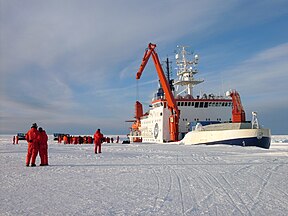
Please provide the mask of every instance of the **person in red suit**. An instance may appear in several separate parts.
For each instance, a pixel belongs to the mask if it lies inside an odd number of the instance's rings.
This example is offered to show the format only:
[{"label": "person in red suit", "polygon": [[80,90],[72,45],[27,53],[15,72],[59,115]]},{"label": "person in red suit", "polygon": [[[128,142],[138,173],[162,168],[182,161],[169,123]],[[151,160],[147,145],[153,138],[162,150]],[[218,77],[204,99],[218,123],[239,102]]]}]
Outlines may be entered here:
[{"label": "person in red suit", "polygon": [[26,166],[29,166],[30,164],[30,159],[31,161],[31,167],[36,166],[36,164],[35,163],[38,152],[39,144],[39,133],[37,129],[37,127],[38,127],[36,123],[33,123],[30,130],[26,133],[25,137],[28,143],[28,148],[26,158]]},{"label": "person in red suit", "polygon": [[46,130],[44,130],[40,127],[39,126],[40,142],[39,149],[39,153],[41,161],[40,167],[41,166],[47,166],[48,164],[48,146],[47,141],[48,143],[48,137],[45,131]]},{"label": "person in red suit", "polygon": [[103,135],[100,131],[100,129],[97,129],[97,130],[94,135],[94,139],[95,149],[94,147],[95,154],[100,153],[101,153],[101,146],[103,139]]}]

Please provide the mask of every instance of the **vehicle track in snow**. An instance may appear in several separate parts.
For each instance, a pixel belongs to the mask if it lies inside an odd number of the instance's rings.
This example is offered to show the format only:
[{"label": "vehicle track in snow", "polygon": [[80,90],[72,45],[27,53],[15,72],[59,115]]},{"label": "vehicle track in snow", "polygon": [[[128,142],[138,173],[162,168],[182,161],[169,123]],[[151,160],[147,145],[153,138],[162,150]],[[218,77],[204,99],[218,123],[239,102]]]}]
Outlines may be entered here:
[{"label": "vehicle track in snow", "polygon": [[[191,201],[188,207],[189,207],[189,208],[185,210],[184,215],[189,215],[190,212],[196,211],[198,210],[200,205],[197,199],[197,194],[195,192],[196,189],[193,186],[193,185],[190,180],[189,181],[186,171],[187,171],[186,169],[183,171],[181,171],[183,177],[183,181],[185,181],[189,190],[189,192],[188,196],[190,197]],[[189,206],[192,205],[192,207]]]},{"label": "vehicle track in snow", "polygon": [[155,176],[157,188],[156,196],[154,198],[153,208],[153,212],[157,212],[157,203],[159,199],[160,195],[160,180],[158,175],[156,171],[155,172],[155,168],[153,168],[151,169],[154,176]]},{"label": "vehicle track in snow", "polygon": [[[173,182],[171,173],[170,168],[169,170],[167,166],[163,166],[165,167],[160,167],[159,171],[162,175],[161,176],[160,176],[155,168],[152,168],[152,172],[154,175],[156,180],[157,190],[156,195],[154,198],[154,200],[152,212],[157,213],[161,212],[161,211],[164,207],[169,199],[169,195],[171,195],[172,187],[172,182]],[[162,178],[164,177],[162,176],[167,176],[166,174],[168,171],[169,175],[168,182],[166,178]],[[163,175],[163,172],[165,172],[165,174]]]},{"label": "vehicle track in snow", "polygon": [[[200,205],[199,203],[200,206],[205,206],[205,209],[202,209],[206,212],[210,214],[211,207],[212,208],[214,208],[217,216],[218,214],[218,208],[216,204],[215,206],[216,201],[217,191],[218,189],[216,188],[215,190],[215,186],[214,182],[211,181],[211,178],[209,178],[201,172],[200,173],[200,174],[196,180],[196,181],[200,187],[202,192],[203,192],[203,195],[199,201]],[[199,170],[195,169],[193,170],[199,172]],[[199,195],[199,192],[198,193]]]},{"label": "vehicle track in snow", "polygon": [[[168,165],[164,167],[164,170],[162,166],[161,172],[152,167],[152,172],[154,176],[157,189],[155,194],[152,212],[161,214],[161,213],[165,212],[166,208],[172,203],[176,206],[175,213],[182,215],[189,215],[189,211],[195,211],[198,209],[199,205],[197,201],[195,192],[192,190],[191,183],[186,174],[186,170],[178,166],[172,165]],[[162,177],[168,175],[169,177],[168,181]],[[192,202],[193,206],[191,208],[190,205]]]},{"label": "vehicle track in snow", "polygon": [[226,188],[219,180],[215,175],[210,173],[205,170],[203,170],[207,175],[208,176],[215,181],[216,184],[215,185],[217,188],[217,184],[219,186],[229,199],[226,200],[229,201],[230,201],[232,206],[242,215],[247,215],[238,205],[237,201],[235,199]]},{"label": "vehicle track in snow", "polygon": [[[270,167],[265,170],[269,173],[268,174],[265,178],[263,178],[258,175],[254,174],[256,177],[262,180],[262,182],[258,191],[255,197],[254,198],[254,202],[251,208],[251,210],[254,210],[259,203],[262,195],[264,193],[268,193],[265,190],[266,186],[268,185],[272,175],[274,173],[283,165],[279,164],[277,166],[270,168]],[[277,200],[280,201],[282,200]]]},{"label": "vehicle track in snow", "polygon": [[[204,195],[201,196],[200,202],[200,206],[202,206],[202,213],[203,211],[208,215],[212,208],[215,215],[221,214],[221,210],[219,213],[217,202],[218,202],[217,197],[223,198],[223,192],[227,198],[225,199],[232,207],[232,208],[242,215],[252,215],[252,214],[241,197],[231,184],[225,177],[223,174],[216,175],[208,172],[204,169],[199,168],[194,166],[190,167],[188,169],[198,175],[196,182],[202,186],[202,190]],[[199,191],[196,193],[199,194]],[[186,211],[189,212],[189,210]],[[209,191],[211,192],[206,192]]]},{"label": "vehicle track in snow", "polygon": [[[183,215],[197,215],[205,213],[206,214],[210,214],[208,210],[210,207],[208,202],[203,202],[201,198],[204,194],[205,198],[203,200],[207,199],[208,200],[213,199],[214,190],[212,186],[205,180],[203,180],[201,173],[203,173],[194,167],[202,164],[206,165],[219,159],[218,157],[212,157],[208,154],[208,158],[205,152],[204,155],[205,156],[197,154],[193,154],[192,153],[193,157],[181,157],[178,161],[178,165],[177,169],[173,169],[179,178],[179,185],[181,185],[181,191],[182,196],[183,204]],[[209,188],[210,192],[207,193],[207,185]],[[217,208],[216,211],[217,214]]]},{"label": "vehicle track in snow", "polygon": [[234,170],[233,173],[234,174],[242,172],[246,170],[249,170],[253,165],[252,164],[248,164],[248,165],[243,166],[238,169]]},{"label": "vehicle track in snow", "polygon": [[[247,203],[244,202],[241,196],[238,191],[233,188],[236,188],[231,185],[231,184],[224,175],[225,174],[221,174],[220,172],[220,175],[226,184],[226,186],[227,184],[230,190],[231,191],[236,195],[234,196],[238,198],[239,201],[240,199],[242,206],[243,204],[244,209],[248,210],[246,211],[248,212],[244,214],[247,215],[252,215],[251,211],[250,210],[247,206]],[[231,196],[232,198],[232,195]]]},{"label": "vehicle track in snow", "polygon": [[170,166],[169,165],[170,170],[175,174],[177,180],[177,184],[179,189],[180,202],[181,206],[181,212],[183,216],[184,214],[184,203],[182,187],[183,187],[182,184],[181,179],[175,169]]}]

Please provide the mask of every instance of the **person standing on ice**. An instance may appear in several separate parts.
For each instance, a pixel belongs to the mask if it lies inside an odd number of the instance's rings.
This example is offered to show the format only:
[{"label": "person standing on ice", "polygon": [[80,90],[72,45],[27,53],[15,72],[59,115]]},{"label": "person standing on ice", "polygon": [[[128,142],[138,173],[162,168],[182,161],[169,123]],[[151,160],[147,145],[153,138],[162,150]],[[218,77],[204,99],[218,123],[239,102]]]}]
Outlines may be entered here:
[{"label": "person standing on ice", "polygon": [[16,135],[15,140],[16,144],[18,144],[19,139],[18,135]]},{"label": "person standing on ice", "polygon": [[47,166],[48,164],[48,146],[47,141],[48,143],[48,137],[45,131],[46,130],[44,130],[40,127],[39,126],[40,142],[39,149],[39,153],[41,161],[40,167],[41,166]]},{"label": "person standing on ice", "polygon": [[[25,138],[27,140],[28,144],[28,148],[26,158],[26,166],[28,167],[30,164],[30,159],[31,161],[31,167],[36,166],[36,164],[35,163],[38,152],[39,144],[39,133],[37,129],[37,127],[38,127],[36,123],[33,123],[30,130],[26,133]],[[32,157],[32,161],[31,159]]]},{"label": "person standing on ice", "polygon": [[101,146],[103,139],[103,135],[100,131],[100,129],[97,129],[97,130],[94,135],[94,142],[95,146],[94,150],[96,155],[97,153],[98,150],[98,153],[101,153]]}]

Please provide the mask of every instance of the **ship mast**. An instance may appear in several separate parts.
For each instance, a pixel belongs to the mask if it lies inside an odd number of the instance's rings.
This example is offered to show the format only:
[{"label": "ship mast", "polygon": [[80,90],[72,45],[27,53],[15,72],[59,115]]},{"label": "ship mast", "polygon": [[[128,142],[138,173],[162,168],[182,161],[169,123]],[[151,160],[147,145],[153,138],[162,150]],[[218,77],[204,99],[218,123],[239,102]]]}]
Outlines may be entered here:
[{"label": "ship mast", "polygon": [[193,60],[188,60],[187,55],[189,55],[193,54],[185,50],[186,46],[176,46],[178,47],[178,51],[175,57],[176,59],[176,63],[178,67],[177,70],[177,74],[178,80],[174,82],[174,84],[176,88],[177,96],[183,94],[191,96],[193,96],[193,88],[198,84],[203,82],[205,80],[195,80],[194,75],[198,73],[197,66],[199,59],[199,57],[196,53]]}]

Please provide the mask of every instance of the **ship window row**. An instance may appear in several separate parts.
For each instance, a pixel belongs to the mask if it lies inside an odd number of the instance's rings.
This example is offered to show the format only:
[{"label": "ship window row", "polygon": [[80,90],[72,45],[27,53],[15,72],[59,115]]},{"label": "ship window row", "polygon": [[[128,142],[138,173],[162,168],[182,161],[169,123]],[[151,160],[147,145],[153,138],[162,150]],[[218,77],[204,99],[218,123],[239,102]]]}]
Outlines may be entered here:
[{"label": "ship window row", "polygon": [[[196,121],[200,121],[200,120],[199,118],[194,118],[195,123]],[[184,121],[188,121],[188,119],[187,118],[183,119],[185,118],[181,119]],[[209,118],[204,119],[207,121],[211,121],[211,119]],[[221,118],[217,118],[216,121],[221,121]],[[201,120],[201,121],[205,121],[203,120]]]},{"label": "ship window row", "polygon": [[196,108],[208,108],[208,106],[211,107],[219,107],[223,106],[228,107],[226,106],[230,107],[232,106],[232,102],[177,102],[177,106],[194,106]]},{"label": "ship window row", "polygon": [[155,108],[163,106],[166,107],[166,103],[161,102],[159,103],[153,104],[154,109]]}]

